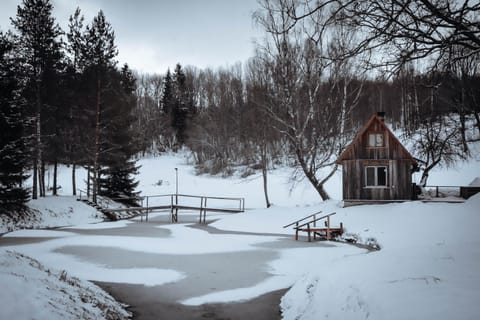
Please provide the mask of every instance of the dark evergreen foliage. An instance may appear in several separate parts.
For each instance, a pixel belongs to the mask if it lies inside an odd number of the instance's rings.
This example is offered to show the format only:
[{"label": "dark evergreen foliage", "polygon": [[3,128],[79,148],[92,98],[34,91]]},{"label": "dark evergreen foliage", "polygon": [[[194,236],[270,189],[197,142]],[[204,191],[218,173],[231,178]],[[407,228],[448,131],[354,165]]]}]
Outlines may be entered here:
[{"label": "dark evergreen foliage", "polygon": [[105,151],[100,158],[100,162],[102,166],[101,177],[99,182],[100,190],[100,194],[114,198],[122,198],[120,197],[133,198],[136,194],[135,189],[139,183],[134,180],[139,168],[134,159],[134,155],[139,152],[138,144],[134,128],[135,120],[133,116],[133,111],[136,105],[135,87],[135,79],[131,71],[126,64],[120,71],[110,71],[109,88],[104,93],[104,115],[108,120],[106,124],[108,130],[105,131],[105,138],[101,148]]},{"label": "dark evergreen foliage", "polygon": [[171,76],[170,69],[168,69],[164,80],[163,86],[162,107],[164,113],[169,115],[172,114],[174,107],[174,102],[172,77]]},{"label": "dark evergreen foliage", "polygon": [[177,142],[176,147],[184,145],[187,141],[188,137],[187,133],[189,124],[188,124],[195,112],[195,107],[192,100],[192,93],[189,89],[186,82],[186,76],[180,64],[178,63],[175,68],[173,76],[170,75],[170,71],[168,69],[164,82],[164,90],[162,100],[163,109],[170,119],[170,124],[175,133],[175,137]]},{"label": "dark evergreen foliage", "polygon": [[15,58],[13,52],[13,43],[7,36],[0,32],[0,209],[0,214],[5,213],[9,210],[18,211],[27,201],[29,196],[29,192],[24,186],[24,181],[27,177],[26,173],[28,168],[29,156],[25,135],[26,119],[23,110],[25,101],[21,96],[22,82],[17,78],[18,70],[18,63]]},{"label": "dark evergreen foliage", "polygon": [[57,162],[57,153],[61,152],[57,147],[60,143],[58,118],[61,113],[59,112],[57,88],[59,78],[58,74],[62,67],[60,63],[62,58],[61,45],[59,38],[62,32],[52,15],[52,5],[49,0],[23,0],[22,5],[17,7],[17,13],[16,18],[11,20],[12,24],[19,33],[17,40],[17,55],[22,58],[26,65],[24,76],[27,80],[23,96],[27,102],[27,113],[35,119],[32,144],[33,148],[33,187],[32,194],[33,198],[37,198],[37,170],[38,172],[38,189],[41,197],[45,195],[45,161]]}]

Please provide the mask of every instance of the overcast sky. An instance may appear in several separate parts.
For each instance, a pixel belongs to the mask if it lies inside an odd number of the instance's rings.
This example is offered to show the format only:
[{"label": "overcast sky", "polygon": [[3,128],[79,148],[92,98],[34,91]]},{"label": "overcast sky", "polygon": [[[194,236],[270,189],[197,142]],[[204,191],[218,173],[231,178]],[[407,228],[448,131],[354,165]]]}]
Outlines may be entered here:
[{"label": "overcast sky", "polygon": [[[183,65],[193,65],[201,68],[210,67],[215,68],[234,64],[239,61],[244,62],[253,55],[254,41],[261,38],[262,30],[252,22],[251,16],[258,6],[256,0],[51,0],[54,7],[54,15],[63,30],[67,31],[68,19],[78,5],[81,9],[88,24],[101,8],[112,25],[116,35],[116,41],[119,51],[118,61],[122,64],[126,62],[134,69],[144,72],[164,73],[169,66],[172,70],[178,61]],[[0,0],[0,30],[12,29],[9,18],[16,16],[16,8],[23,0]]]}]

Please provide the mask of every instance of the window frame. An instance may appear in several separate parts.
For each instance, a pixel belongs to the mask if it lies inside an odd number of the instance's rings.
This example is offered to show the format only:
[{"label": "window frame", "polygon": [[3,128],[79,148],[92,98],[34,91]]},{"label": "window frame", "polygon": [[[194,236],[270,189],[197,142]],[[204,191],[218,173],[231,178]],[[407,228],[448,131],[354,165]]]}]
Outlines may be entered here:
[{"label": "window frame", "polygon": [[[385,146],[385,134],[381,132],[370,132],[368,135],[368,147],[371,148],[384,148]],[[381,142],[379,145],[379,139],[377,138],[381,137]],[[373,141],[373,145],[372,143]]]},{"label": "window frame", "polygon": [[[365,166],[365,188],[388,188],[389,184],[389,183],[388,176],[389,178],[388,169],[389,168],[387,165],[383,165],[373,166],[369,165],[371,166]],[[379,170],[380,168],[384,168],[385,176],[385,184],[380,185],[378,177],[379,177]],[[369,167],[374,169],[374,174],[373,178],[374,180],[374,184],[369,185],[368,183],[369,181],[368,176],[369,178],[368,171]]]}]

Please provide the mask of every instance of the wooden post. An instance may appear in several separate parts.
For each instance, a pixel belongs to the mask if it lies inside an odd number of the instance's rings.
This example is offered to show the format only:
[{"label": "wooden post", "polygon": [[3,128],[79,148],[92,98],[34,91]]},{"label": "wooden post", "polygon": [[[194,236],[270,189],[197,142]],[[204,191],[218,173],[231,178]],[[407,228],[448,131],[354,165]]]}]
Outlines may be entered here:
[{"label": "wooden post", "polygon": [[308,242],[311,242],[310,226],[310,224],[307,224],[308,239]]},{"label": "wooden post", "polygon": [[298,223],[297,221],[296,226],[295,231],[296,229],[295,237],[296,242],[298,239],[298,232],[299,234],[298,227]]},{"label": "wooden post", "polygon": [[146,200],[146,204],[147,208],[146,215],[146,222],[148,222],[149,206],[149,198],[147,195]]},{"label": "wooden post", "polygon": [[199,224],[203,223],[202,222],[202,218],[203,204],[203,197],[201,197],[200,213],[199,218]]},{"label": "wooden post", "polygon": [[206,224],[206,217],[207,203],[207,199],[209,198],[205,197],[204,210],[204,216],[202,217],[204,217],[203,221],[204,219],[204,224]]},{"label": "wooden post", "polygon": [[331,240],[330,239],[330,216],[327,216],[327,234],[326,232],[327,241]]}]

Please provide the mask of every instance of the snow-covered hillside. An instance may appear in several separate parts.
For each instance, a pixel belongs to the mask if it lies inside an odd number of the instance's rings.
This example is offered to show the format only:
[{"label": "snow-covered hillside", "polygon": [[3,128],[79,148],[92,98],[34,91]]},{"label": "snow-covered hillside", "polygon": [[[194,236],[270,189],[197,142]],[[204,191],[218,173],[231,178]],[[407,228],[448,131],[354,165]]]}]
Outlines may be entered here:
[{"label": "snow-covered hillside", "polygon": [[106,319],[117,320],[130,318],[130,314],[124,310],[124,306],[115,301],[112,297],[90,282],[69,276],[68,271],[56,271],[29,257],[16,252],[0,250],[0,277],[2,289],[0,293],[0,319]]},{"label": "snow-covered hillside", "polygon": [[[480,240],[477,235],[480,224],[480,194],[460,204],[412,202],[342,208],[340,197],[340,174],[333,177],[326,189],[338,200],[322,202],[305,180],[292,192],[288,181],[290,169],[283,168],[271,172],[269,178],[270,197],[275,206],[264,210],[263,188],[260,173],[244,179],[235,176],[227,179],[208,176],[196,176],[192,167],[180,155],[169,155],[164,157],[139,160],[141,167],[139,190],[145,195],[174,193],[175,187],[175,168],[178,168],[179,193],[202,195],[244,197],[247,209],[245,213],[230,215],[217,214],[209,217],[217,220],[211,225],[220,230],[254,232],[276,236],[218,235],[190,230],[185,223],[163,228],[166,233],[161,237],[117,236],[98,236],[79,234],[77,230],[117,227],[128,232],[129,223],[124,222],[84,225],[100,220],[92,209],[70,196],[69,182],[70,170],[64,167],[60,169],[61,196],[32,201],[30,205],[42,213],[41,217],[31,221],[30,227],[75,225],[75,229],[64,229],[43,233],[34,230],[9,233],[9,242],[19,237],[42,237],[53,238],[42,243],[12,246],[8,248],[31,256],[45,265],[44,269],[54,267],[66,270],[67,274],[91,280],[134,283],[152,286],[181,281],[186,275],[176,270],[125,268],[114,269],[60,253],[64,246],[88,246],[90,252],[97,246],[152,254],[189,255],[199,256],[214,252],[254,252],[260,250],[257,244],[277,241],[278,234],[288,234],[293,243],[293,230],[282,227],[289,222],[318,211],[325,213],[337,212],[332,218],[332,224],[343,223],[349,234],[363,243],[376,242],[382,249],[378,251],[370,251],[347,244],[333,242],[326,246],[317,242],[294,247],[272,249],[274,253],[268,263],[268,278],[252,285],[195,296],[180,302],[195,305],[211,302],[226,302],[252,298],[272,290],[291,287],[281,302],[284,319],[476,319],[480,317],[480,306],[477,302],[480,298]],[[35,274],[16,264],[30,264],[26,258],[0,247],[1,282],[9,284],[9,292],[20,293],[35,285],[37,290],[43,290]],[[432,173],[432,180],[441,185],[453,184],[448,177],[455,176],[457,184],[469,184],[480,171],[480,162],[475,159],[450,170]],[[39,302],[31,306],[32,311],[47,303],[58,294],[69,295],[71,291],[56,283],[52,294],[35,294],[26,297]],[[6,299],[0,298],[3,314],[11,314],[19,305],[5,303]],[[68,310],[79,301],[72,297],[72,303],[59,314],[72,314]],[[65,277],[60,273],[51,272],[57,280]],[[79,171],[77,180],[81,182],[83,172]],[[177,250],[170,250],[176,242]],[[17,278],[27,279],[21,284]]]}]

